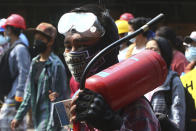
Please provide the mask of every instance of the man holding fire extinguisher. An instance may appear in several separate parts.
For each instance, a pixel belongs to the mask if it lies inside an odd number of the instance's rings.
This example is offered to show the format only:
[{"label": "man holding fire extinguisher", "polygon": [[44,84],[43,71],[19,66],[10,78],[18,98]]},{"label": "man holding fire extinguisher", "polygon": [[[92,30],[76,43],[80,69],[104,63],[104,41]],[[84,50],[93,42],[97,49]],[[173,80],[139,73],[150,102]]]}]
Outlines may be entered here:
[{"label": "man holding fire extinguisher", "polygon": [[[87,5],[74,9],[68,13],[65,13],[60,19],[58,25],[58,31],[65,36],[64,41],[65,50],[64,54],[65,60],[72,75],[70,82],[70,87],[73,95],[80,87],[79,83],[84,69],[90,60],[101,50],[107,46],[111,43],[119,39],[118,34],[117,28],[113,20],[109,14],[106,10],[94,5]],[[159,122],[154,113],[150,105],[144,97],[141,97],[135,101],[118,110],[118,111],[112,109],[109,104],[104,98],[101,94],[95,92],[86,88],[80,90],[78,94],[73,98],[71,105],[71,116],[70,121],[76,123],[80,123],[74,125],[74,130],[83,130],[87,131],[94,130],[102,130],[106,131],[117,130],[123,131],[127,130],[142,131],[156,131],[160,130]],[[99,59],[92,67],[87,75],[89,77],[119,62],[117,56],[120,48],[115,48]]]}]

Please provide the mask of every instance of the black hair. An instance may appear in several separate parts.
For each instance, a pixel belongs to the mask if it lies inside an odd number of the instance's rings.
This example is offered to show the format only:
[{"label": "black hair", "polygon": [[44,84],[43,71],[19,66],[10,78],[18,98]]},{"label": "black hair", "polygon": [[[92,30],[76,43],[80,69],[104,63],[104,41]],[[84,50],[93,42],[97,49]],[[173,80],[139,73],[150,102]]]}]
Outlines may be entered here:
[{"label": "black hair", "polygon": [[[132,19],[128,22],[132,27],[134,30],[135,31],[144,25],[151,20],[150,19],[150,18],[141,17],[137,17],[137,18]],[[147,37],[148,33],[148,31],[143,33],[142,32],[143,36]]]},{"label": "black hair", "polygon": [[[96,49],[94,46],[92,50],[94,49],[94,52],[98,52],[97,51],[102,49],[109,45],[115,41],[119,39],[118,30],[116,25],[114,21],[110,15],[108,10],[104,9],[97,5],[91,4],[87,4],[89,5],[85,5],[78,8],[73,9],[71,12],[91,12],[96,15],[100,23],[103,27],[105,29],[105,33],[100,39],[98,43]],[[119,47],[118,47],[114,49],[106,55],[104,57],[107,62],[105,63],[104,67],[107,67],[112,65],[118,62],[118,60],[117,56],[119,52]]]},{"label": "black hair", "polygon": [[177,43],[176,41],[178,49],[178,50],[184,54],[185,54],[185,50],[186,50],[185,46],[183,44],[183,37],[181,36],[177,36],[176,39]]},{"label": "black hair", "polygon": [[178,49],[177,46],[177,40],[175,31],[171,28],[167,26],[163,26],[159,28],[158,28],[156,32],[156,35],[159,36],[163,37],[169,40],[171,45],[173,49]]},{"label": "black hair", "polygon": [[18,38],[20,34],[21,34],[22,30],[21,28],[17,28],[12,26],[7,25],[9,26],[6,26],[6,28],[10,29],[14,35],[16,35]]},{"label": "black hair", "polygon": [[87,4],[89,5],[85,5],[81,7],[73,9],[71,12],[91,12],[96,15],[99,21],[104,28],[106,32],[104,36],[105,37],[106,37],[105,41],[106,42],[102,43],[103,47],[105,47],[115,41],[119,39],[118,32],[118,30],[114,21],[110,15],[108,10],[104,9],[101,7],[97,5],[93,4]]},{"label": "black hair", "polygon": [[157,43],[160,50],[161,55],[165,61],[167,65],[167,67],[169,70],[173,57],[172,49],[170,43],[166,38],[157,36],[153,38],[150,40],[155,40]]}]

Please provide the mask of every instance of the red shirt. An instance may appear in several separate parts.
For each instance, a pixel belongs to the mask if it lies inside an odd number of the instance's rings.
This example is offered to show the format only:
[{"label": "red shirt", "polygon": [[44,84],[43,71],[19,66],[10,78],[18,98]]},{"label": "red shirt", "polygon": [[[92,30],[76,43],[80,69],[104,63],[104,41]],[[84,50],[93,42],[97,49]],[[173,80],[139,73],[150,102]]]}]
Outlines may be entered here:
[{"label": "red shirt", "polygon": [[71,98],[78,89],[79,89],[80,85],[79,83],[75,81],[73,77],[71,77],[70,82],[71,96]]},{"label": "red shirt", "polygon": [[185,68],[188,64],[189,63],[185,57],[184,54],[183,54],[179,51],[175,50],[173,53],[173,59],[171,65],[171,69],[176,72],[177,72],[179,76],[180,76],[183,71],[184,73]]}]

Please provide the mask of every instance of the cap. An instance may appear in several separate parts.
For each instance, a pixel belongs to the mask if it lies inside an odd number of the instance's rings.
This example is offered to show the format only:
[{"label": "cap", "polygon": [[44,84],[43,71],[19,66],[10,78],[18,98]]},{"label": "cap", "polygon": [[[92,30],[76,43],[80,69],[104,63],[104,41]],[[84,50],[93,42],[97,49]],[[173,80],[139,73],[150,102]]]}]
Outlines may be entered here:
[{"label": "cap", "polygon": [[27,32],[39,33],[45,36],[50,38],[55,39],[57,32],[56,28],[51,24],[43,22],[41,23],[35,28],[31,28],[27,29]]},{"label": "cap", "polygon": [[124,13],[120,16],[120,20],[124,20],[129,21],[134,18],[133,14],[129,13]]},{"label": "cap", "polygon": [[127,21],[125,20],[116,20],[115,23],[118,29],[118,34],[127,33],[129,32],[129,25]]},{"label": "cap", "polygon": [[188,43],[192,43],[193,41],[196,42],[196,31],[194,31],[189,35],[191,36],[186,36],[184,40],[184,42]]}]

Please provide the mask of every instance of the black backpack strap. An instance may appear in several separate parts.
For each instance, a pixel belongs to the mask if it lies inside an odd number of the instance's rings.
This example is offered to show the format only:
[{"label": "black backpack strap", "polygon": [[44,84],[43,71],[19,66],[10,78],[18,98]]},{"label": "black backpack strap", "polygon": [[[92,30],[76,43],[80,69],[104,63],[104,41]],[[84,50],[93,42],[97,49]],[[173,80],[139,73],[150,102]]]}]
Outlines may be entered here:
[{"label": "black backpack strap", "polygon": [[20,44],[23,45],[28,49],[28,46],[21,41],[19,39],[19,41],[10,46],[10,48],[7,48],[9,49],[5,52],[9,53],[18,45]]},{"label": "black backpack strap", "polygon": [[[196,125],[195,122],[192,122],[192,118],[196,118],[195,102],[192,96],[189,92],[187,87],[185,88],[186,87],[182,87],[184,88],[185,98],[185,105],[186,109],[185,116],[185,130],[188,131],[194,131],[196,129]],[[166,104],[167,102],[168,106],[171,106],[172,102],[171,104],[172,93],[173,79],[178,75],[174,75],[173,77],[172,75],[172,81],[170,83],[171,88],[170,89],[169,93],[165,96],[166,100]]]},{"label": "black backpack strap", "polygon": [[165,97],[166,105],[170,108],[172,104],[172,100],[171,102],[172,98],[172,93],[173,81],[176,76],[177,76],[179,75],[176,74],[172,75],[172,76],[169,84],[170,88],[165,94]]},{"label": "black backpack strap", "polygon": [[2,56],[1,54],[0,61],[0,88],[1,90],[0,95],[0,99],[3,100],[4,96],[6,96],[10,91],[12,87],[13,82],[16,78],[18,73],[17,72],[15,76],[11,76],[11,74],[9,66],[9,57],[12,50],[19,44],[21,44],[25,46],[26,48],[26,45],[19,40],[18,41],[9,47],[3,54]]}]

